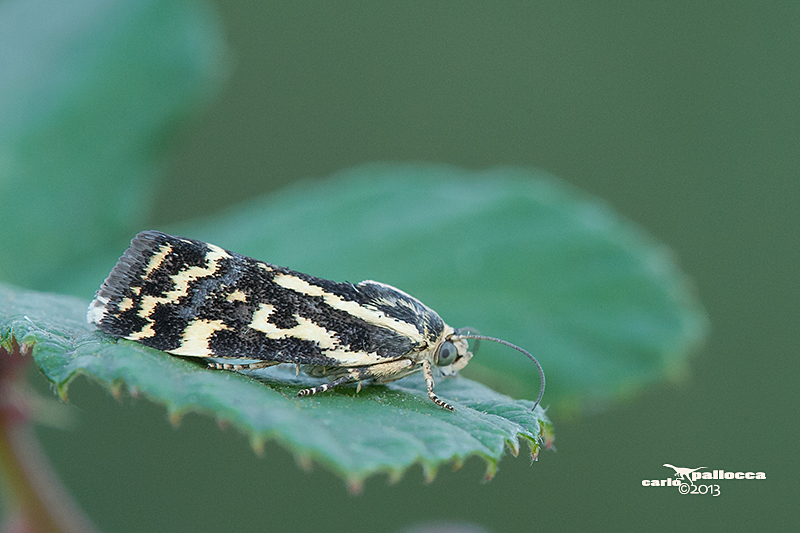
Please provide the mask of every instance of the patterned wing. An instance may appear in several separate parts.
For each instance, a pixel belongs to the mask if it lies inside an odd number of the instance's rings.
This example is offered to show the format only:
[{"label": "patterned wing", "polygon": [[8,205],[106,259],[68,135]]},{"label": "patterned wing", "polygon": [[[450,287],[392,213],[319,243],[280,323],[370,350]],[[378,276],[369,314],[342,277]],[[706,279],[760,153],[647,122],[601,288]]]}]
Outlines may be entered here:
[{"label": "patterned wing", "polygon": [[390,286],[370,281],[356,285],[332,282],[252,259],[203,242],[146,230],[137,235],[98,291],[88,310],[87,318],[104,332],[178,355],[263,360],[329,366],[352,366],[371,365],[408,356],[423,348],[443,326],[438,315],[410,296]]}]

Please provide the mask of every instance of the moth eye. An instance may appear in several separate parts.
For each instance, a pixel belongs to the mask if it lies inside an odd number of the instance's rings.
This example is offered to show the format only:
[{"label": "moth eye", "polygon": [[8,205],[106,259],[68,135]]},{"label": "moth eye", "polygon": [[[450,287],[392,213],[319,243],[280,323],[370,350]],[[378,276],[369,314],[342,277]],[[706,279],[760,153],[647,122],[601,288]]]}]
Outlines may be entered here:
[{"label": "moth eye", "polygon": [[454,362],[458,355],[458,351],[455,345],[449,341],[445,341],[439,349],[437,355],[435,363],[439,366],[449,366]]}]

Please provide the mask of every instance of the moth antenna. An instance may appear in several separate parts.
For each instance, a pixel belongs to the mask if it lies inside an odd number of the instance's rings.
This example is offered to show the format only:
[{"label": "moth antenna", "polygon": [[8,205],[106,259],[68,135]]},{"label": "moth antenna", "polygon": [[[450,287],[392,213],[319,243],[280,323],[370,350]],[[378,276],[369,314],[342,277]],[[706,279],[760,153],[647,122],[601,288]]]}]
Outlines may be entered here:
[{"label": "moth antenna", "polygon": [[[481,332],[475,328],[469,327],[462,327],[455,330],[456,336],[475,335],[481,336]],[[473,355],[477,354],[480,347],[480,339],[475,339],[476,341],[473,346],[472,351]]]},{"label": "moth antenna", "polygon": [[532,354],[522,348],[502,339],[493,337],[469,333],[464,333],[456,332],[455,336],[461,338],[469,338],[479,340],[483,340],[494,341],[517,350],[528,356],[536,365],[540,373],[541,380],[540,385],[540,391],[537,399],[532,409],[532,412],[538,406],[543,396],[545,388],[545,375],[542,366]]}]

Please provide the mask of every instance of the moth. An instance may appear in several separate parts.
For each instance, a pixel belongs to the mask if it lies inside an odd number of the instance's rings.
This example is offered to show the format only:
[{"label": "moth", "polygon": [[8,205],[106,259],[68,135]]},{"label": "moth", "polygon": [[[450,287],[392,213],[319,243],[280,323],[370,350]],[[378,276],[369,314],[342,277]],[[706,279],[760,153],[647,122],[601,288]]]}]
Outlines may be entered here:
[{"label": "moth", "polygon": [[422,370],[429,398],[438,406],[454,412],[454,408],[434,393],[434,367],[447,377],[464,368],[472,357],[467,339],[492,340],[511,347],[527,355],[538,366],[542,382],[534,410],[544,394],[545,378],[541,365],[530,353],[506,341],[447,326],[438,314],[414,297],[390,285],[369,280],[355,284],[330,281],[243,256],[208,243],[154,231],[144,231],[135,236],[97,292],[87,311],[87,320],[112,337],[128,339],[174,355],[204,358],[211,369],[247,371],[284,363],[295,364],[311,376],[330,378],[327,383],[298,391],[298,397],[316,394],[349,383],[387,383]]}]

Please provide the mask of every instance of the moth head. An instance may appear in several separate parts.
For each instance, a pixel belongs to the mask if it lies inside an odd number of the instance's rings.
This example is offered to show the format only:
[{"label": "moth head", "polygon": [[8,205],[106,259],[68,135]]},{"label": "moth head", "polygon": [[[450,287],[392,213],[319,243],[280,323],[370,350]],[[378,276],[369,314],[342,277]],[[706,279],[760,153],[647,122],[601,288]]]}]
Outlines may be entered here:
[{"label": "moth head", "polygon": [[452,375],[464,368],[473,355],[469,350],[468,342],[451,334],[440,344],[434,353],[433,362],[446,375]]},{"label": "moth head", "polygon": [[485,340],[494,341],[519,351],[531,359],[536,365],[540,373],[540,389],[538,397],[531,410],[535,409],[539,404],[545,391],[545,376],[541,365],[531,353],[507,341],[498,338],[481,335],[475,330],[471,328],[459,328],[445,336],[445,340],[438,348],[434,356],[434,364],[440,367],[445,375],[450,375],[462,369],[473,355],[469,350],[467,339],[473,339],[477,341],[473,350],[477,351],[479,340]]}]

